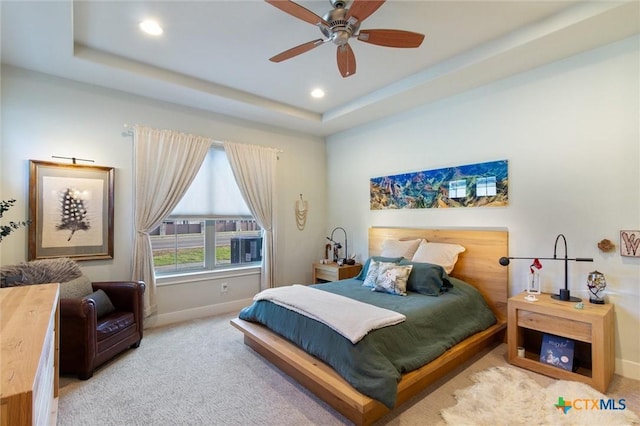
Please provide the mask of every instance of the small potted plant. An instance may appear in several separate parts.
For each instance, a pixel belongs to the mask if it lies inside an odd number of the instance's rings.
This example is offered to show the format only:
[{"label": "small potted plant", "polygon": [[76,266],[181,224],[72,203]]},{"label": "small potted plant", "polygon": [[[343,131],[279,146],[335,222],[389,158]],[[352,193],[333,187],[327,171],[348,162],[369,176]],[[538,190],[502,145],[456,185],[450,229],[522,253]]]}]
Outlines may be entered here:
[{"label": "small potted plant", "polygon": [[[10,221],[7,225],[3,224],[0,225],[0,242],[14,231],[30,223],[30,221],[20,221],[18,222]],[[4,200],[0,201],[0,218],[2,218],[5,212],[9,210],[13,206],[16,201],[15,199],[10,199],[6,201]],[[0,277],[0,287],[5,287],[10,284],[11,278],[1,274]],[[17,276],[12,278],[18,278]]]},{"label": "small potted plant", "polygon": [[[14,231],[18,229],[23,226],[26,226],[30,221],[20,221],[18,222],[10,221],[8,225],[0,225],[0,242]],[[9,210],[13,206],[16,201],[15,199],[11,199],[7,201],[0,201],[0,218],[2,218],[5,212]]]}]

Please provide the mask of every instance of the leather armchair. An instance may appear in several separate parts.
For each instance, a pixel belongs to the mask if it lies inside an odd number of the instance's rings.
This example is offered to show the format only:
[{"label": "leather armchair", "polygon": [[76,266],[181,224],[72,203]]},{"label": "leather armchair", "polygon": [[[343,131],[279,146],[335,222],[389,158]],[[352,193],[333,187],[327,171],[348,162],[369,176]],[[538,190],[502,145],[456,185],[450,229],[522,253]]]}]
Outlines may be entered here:
[{"label": "leather armchair", "polygon": [[92,282],[93,291],[102,289],[111,301],[116,310],[99,318],[97,315],[96,302],[89,296],[71,299],[60,299],[60,348],[59,353],[60,373],[75,374],[82,380],[89,379],[96,368],[127,349],[139,347],[143,334],[143,296],[146,285],[141,281],[117,282]]}]

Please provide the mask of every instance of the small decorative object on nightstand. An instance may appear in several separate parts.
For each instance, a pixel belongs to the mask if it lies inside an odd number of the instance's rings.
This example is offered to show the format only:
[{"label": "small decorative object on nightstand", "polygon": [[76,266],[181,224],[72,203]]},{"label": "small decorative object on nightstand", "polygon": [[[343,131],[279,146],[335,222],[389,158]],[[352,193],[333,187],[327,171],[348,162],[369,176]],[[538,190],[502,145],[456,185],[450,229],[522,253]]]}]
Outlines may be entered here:
[{"label": "small decorative object on nightstand", "polygon": [[528,294],[525,298],[529,301],[535,301],[539,300],[535,297],[541,293],[540,281],[540,277],[539,270],[543,267],[539,260],[540,259],[535,258],[530,266],[530,272],[527,276],[527,286],[526,290]]},{"label": "small decorative object on nightstand", "polygon": [[590,294],[590,303],[599,304],[605,304],[604,294],[606,286],[606,282],[604,274],[603,274],[596,270],[597,271],[590,272],[587,278],[587,283]]}]

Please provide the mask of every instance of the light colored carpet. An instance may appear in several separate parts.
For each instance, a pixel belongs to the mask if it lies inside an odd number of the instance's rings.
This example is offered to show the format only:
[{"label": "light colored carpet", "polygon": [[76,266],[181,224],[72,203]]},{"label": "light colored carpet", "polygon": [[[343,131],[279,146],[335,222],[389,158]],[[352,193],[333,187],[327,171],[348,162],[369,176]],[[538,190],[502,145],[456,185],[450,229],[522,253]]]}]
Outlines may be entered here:
[{"label": "light colored carpet", "polygon": [[[243,344],[243,335],[228,323],[236,315],[223,315],[145,331],[140,348],[126,352],[101,368],[87,381],[61,376],[58,412],[58,425],[258,425],[339,425],[350,424],[347,420],[249,348]],[[478,356],[465,368],[461,368],[424,391],[380,420],[379,424],[410,426],[446,424],[440,414],[441,409],[456,405],[454,391],[473,385],[473,374],[491,367],[505,366],[506,344]],[[640,382],[615,376],[607,395],[612,398],[626,398],[629,408],[637,412],[640,402]],[[542,386],[550,385],[555,380],[520,369]]]},{"label": "light colored carpet", "polygon": [[[442,410],[441,415],[449,425],[459,425],[472,424],[522,426],[534,424],[555,425],[626,425],[637,424],[640,420],[637,415],[626,406],[626,401],[613,400],[613,405],[606,396],[583,383],[571,381],[558,380],[545,388],[532,379],[520,369],[512,367],[494,367],[472,375],[474,385],[455,392],[458,403],[454,406]],[[604,407],[600,401],[606,401]]]}]

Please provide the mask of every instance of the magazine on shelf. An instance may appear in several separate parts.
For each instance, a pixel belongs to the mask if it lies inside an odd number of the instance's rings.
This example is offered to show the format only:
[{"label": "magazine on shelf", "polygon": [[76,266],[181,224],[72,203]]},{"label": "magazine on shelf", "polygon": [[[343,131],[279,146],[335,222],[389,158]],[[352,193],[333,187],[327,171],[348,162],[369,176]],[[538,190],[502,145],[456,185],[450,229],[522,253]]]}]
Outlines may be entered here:
[{"label": "magazine on shelf", "polygon": [[574,357],[574,350],[575,342],[570,339],[549,334],[544,334],[543,336],[540,355],[540,362],[570,371],[573,371]]}]

